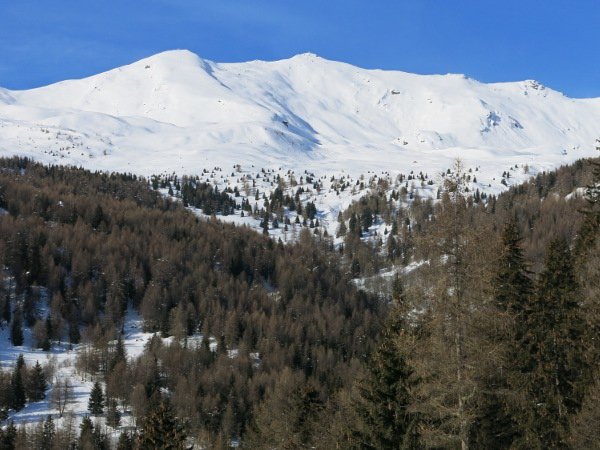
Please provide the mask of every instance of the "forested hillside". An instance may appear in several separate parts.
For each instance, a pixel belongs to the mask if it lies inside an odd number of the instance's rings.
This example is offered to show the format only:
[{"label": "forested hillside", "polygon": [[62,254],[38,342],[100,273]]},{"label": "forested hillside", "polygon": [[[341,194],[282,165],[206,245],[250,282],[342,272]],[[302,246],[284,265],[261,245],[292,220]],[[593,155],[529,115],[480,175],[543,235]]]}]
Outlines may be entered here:
[{"label": "forested hillside", "polygon": [[[600,172],[589,160],[542,175],[495,198],[467,191],[467,173],[458,165],[447,173],[437,199],[401,198],[405,194],[374,190],[339,216],[342,245],[333,246],[333,238],[312,233],[310,227],[303,228],[297,243],[284,245],[253,231],[197,217],[183,206],[211,200],[212,193],[183,180],[181,203],[160,195],[151,181],[126,174],[94,173],[80,169],[41,165],[17,158],[0,160],[0,257],[3,266],[0,305],[3,327],[10,329],[11,345],[21,345],[23,329],[31,329],[39,349],[61,340],[91,348],[79,357],[77,369],[99,383],[90,413],[107,419],[102,423],[121,433],[120,448],[154,448],[158,435],[168,436],[178,449],[194,443],[199,448],[353,448],[362,449],[593,448],[600,435],[597,332],[600,327],[599,288],[599,205],[597,188],[581,189],[599,182]],[[116,445],[97,424],[85,419],[79,433],[5,426],[1,438],[6,448],[38,448],[43,436],[46,448],[105,448]],[[128,357],[120,344],[127,311],[140,311],[146,331],[157,333],[139,358]],[[14,391],[18,377],[35,381],[34,369],[17,367],[0,377],[0,393]],[[12,395],[0,395],[4,416],[43,395],[30,388],[17,403]],[[386,222],[385,241],[366,232],[374,219]],[[115,414],[133,414],[136,428],[120,428]],[[213,208],[233,208],[229,194],[219,193]]]}]

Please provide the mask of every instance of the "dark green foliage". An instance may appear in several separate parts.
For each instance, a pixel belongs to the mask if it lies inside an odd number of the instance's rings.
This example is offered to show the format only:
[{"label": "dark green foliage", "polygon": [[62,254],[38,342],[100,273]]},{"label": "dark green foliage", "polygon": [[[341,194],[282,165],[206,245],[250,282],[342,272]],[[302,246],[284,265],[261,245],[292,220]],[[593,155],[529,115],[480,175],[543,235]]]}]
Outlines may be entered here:
[{"label": "dark green foliage", "polygon": [[110,448],[107,436],[98,427],[94,427],[93,423],[89,417],[85,416],[80,425],[80,433],[78,441],[78,448],[84,450],[107,450]]},{"label": "dark green foliage", "polygon": [[46,376],[40,364],[36,361],[35,365],[30,371],[28,375],[27,386],[27,396],[30,401],[39,401],[45,399],[45,393],[47,386]]},{"label": "dark green foliage", "polygon": [[387,254],[388,258],[392,261],[395,261],[396,259],[400,254],[400,248],[398,245],[396,240],[393,235],[388,236],[387,249]]},{"label": "dark green foliage", "polygon": [[26,394],[24,385],[23,374],[25,368],[25,364],[22,353],[18,358],[12,375],[11,382],[11,398],[10,407],[16,410],[20,410],[25,406],[26,400]]},{"label": "dark green foliage", "polygon": [[13,421],[11,421],[5,429],[0,428],[0,449],[5,450],[15,450],[15,442],[17,431]]},{"label": "dark green foliage", "polygon": [[151,405],[144,419],[138,442],[138,450],[176,450],[185,448],[186,436],[182,423],[175,415],[170,403],[167,399],[156,399]]},{"label": "dark green foliage", "polygon": [[56,430],[54,422],[52,416],[49,414],[43,424],[42,433],[40,441],[40,447],[39,445],[40,450],[52,450],[53,446],[54,439],[56,434]]},{"label": "dark green foliage", "polygon": [[84,450],[90,449],[91,450],[107,450],[110,448],[108,438],[100,429],[100,427],[95,427],[89,416],[85,416],[79,426],[79,436],[77,448]]},{"label": "dark green foliage", "polygon": [[88,409],[92,415],[101,415],[104,410],[104,397],[101,385],[97,380],[93,386],[90,395],[88,403]]},{"label": "dark green foliage", "polygon": [[478,416],[470,437],[471,441],[477,448],[496,449],[510,448],[511,444],[523,432],[519,420],[519,413],[514,406],[515,393],[510,391],[509,380],[515,377],[514,371],[519,371],[518,367],[514,367],[509,363],[522,357],[522,338],[528,327],[527,314],[533,300],[533,282],[530,277],[522,246],[522,239],[515,221],[511,220],[505,225],[502,235],[500,254],[492,281],[493,296],[495,309],[489,313],[495,316],[494,326],[486,330],[482,337],[488,341],[499,355],[497,364],[489,372],[485,373],[481,380],[483,387],[478,403]]},{"label": "dark green foliage", "polygon": [[221,192],[210,184],[198,181],[184,177],[181,190],[181,196],[185,205],[189,205],[197,208],[201,208],[205,214],[209,215],[214,214],[220,214],[227,215],[233,213],[236,207],[236,202],[225,191]]},{"label": "dark green foliage", "polygon": [[69,326],[69,333],[68,331],[69,342],[72,344],[77,344],[81,341],[81,337],[79,329],[79,325],[75,323],[70,323]]},{"label": "dark green foliage", "polygon": [[10,331],[11,341],[13,345],[18,346],[23,345],[22,316],[21,309],[17,308],[13,316],[13,318]]},{"label": "dark green foliage", "polygon": [[93,437],[94,427],[93,423],[87,414],[83,419],[80,425],[80,429],[79,446],[84,448],[84,443],[93,442]]},{"label": "dark green foliage", "polygon": [[109,367],[110,372],[118,363],[122,362],[126,362],[127,356],[121,335],[120,333],[116,343],[110,360]]},{"label": "dark green foliage", "polygon": [[316,216],[317,210],[315,204],[312,202],[308,202],[305,207],[304,213],[305,217],[309,220],[314,220]]},{"label": "dark green foliage", "polygon": [[516,315],[523,315],[528,306],[533,290],[533,284],[530,278],[521,244],[522,240],[517,225],[514,221],[509,221],[505,226],[502,237],[502,245],[500,257],[497,264],[498,270],[493,280],[494,298],[497,308],[501,311]]},{"label": "dark green foliage", "polygon": [[132,450],[134,449],[133,444],[134,440],[130,434],[126,432],[124,432],[119,435],[119,441],[118,439],[116,450]]},{"label": "dark green foliage", "polygon": [[117,407],[117,403],[114,399],[110,399],[108,402],[106,417],[106,424],[113,428],[117,428],[120,424],[121,418],[121,414]]},{"label": "dark green foliage", "polygon": [[367,375],[359,384],[360,397],[356,403],[356,408],[361,424],[353,433],[357,448],[366,449],[416,449],[420,447],[418,433],[418,415],[409,411],[412,400],[412,390],[418,382],[413,375],[413,371],[407,363],[404,356],[406,349],[402,348],[402,338],[406,331],[406,307],[400,279],[396,278],[393,287],[394,296],[396,301],[385,328],[379,345],[367,365]]},{"label": "dark green foliage", "polygon": [[549,245],[544,272],[540,273],[535,300],[527,312],[527,328],[523,333],[521,345],[525,352],[523,358],[517,360],[522,373],[519,380],[525,396],[523,416],[518,418],[525,428],[524,446],[528,448],[568,448],[569,421],[581,408],[585,386],[589,381],[589,368],[584,359],[584,323],[580,313],[579,303],[581,295],[575,276],[571,254],[565,239],[557,239]]}]

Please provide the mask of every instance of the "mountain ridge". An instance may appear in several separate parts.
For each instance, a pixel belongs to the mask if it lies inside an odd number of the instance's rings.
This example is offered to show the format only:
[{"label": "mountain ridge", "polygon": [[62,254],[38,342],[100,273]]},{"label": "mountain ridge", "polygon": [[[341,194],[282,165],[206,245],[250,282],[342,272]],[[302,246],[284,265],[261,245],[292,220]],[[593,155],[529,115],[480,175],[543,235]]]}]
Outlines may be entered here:
[{"label": "mountain ridge", "polygon": [[533,171],[544,170],[594,154],[594,141],[600,134],[600,99],[572,99],[533,80],[485,84],[460,74],[420,75],[404,72],[360,68],[307,53],[276,61],[251,61],[243,63],[220,63],[207,60],[187,50],[171,50],[86,78],[64,81],[29,90],[15,91],[0,89],[0,155],[20,154],[47,162],[69,163],[92,168],[132,171],[146,175],[167,170],[192,174],[206,167],[238,164],[327,171],[406,170],[415,168],[435,172],[450,166],[453,158],[460,157],[472,166],[493,165],[493,173],[514,164],[527,164]]}]

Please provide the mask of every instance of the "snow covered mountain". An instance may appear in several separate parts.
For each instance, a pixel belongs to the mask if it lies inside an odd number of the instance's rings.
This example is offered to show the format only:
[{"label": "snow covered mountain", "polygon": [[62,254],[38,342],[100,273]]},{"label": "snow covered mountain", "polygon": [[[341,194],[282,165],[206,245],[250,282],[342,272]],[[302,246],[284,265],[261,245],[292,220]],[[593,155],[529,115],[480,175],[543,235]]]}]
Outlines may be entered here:
[{"label": "snow covered mountain", "polygon": [[393,71],[368,70],[306,54],[276,62],[217,63],[205,60],[188,51],[180,50],[161,53],[126,66],[80,80],[70,80],[23,92],[0,89],[0,155],[21,154],[46,162],[76,164],[95,169],[119,170],[147,174],[164,172],[199,173],[203,168],[241,166],[289,168],[323,173],[344,171],[355,174],[379,170],[399,171],[422,170],[430,173],[450,167],[452,158],[461,157],[469,167],[481,167],[480,180],[490,183],[506,169],[517,164],[526,165],[534,172],[593,155],[595,139],[600,137],[600,99],[571,99],[534,81],[484,84],[460,75],[418,75]]}]

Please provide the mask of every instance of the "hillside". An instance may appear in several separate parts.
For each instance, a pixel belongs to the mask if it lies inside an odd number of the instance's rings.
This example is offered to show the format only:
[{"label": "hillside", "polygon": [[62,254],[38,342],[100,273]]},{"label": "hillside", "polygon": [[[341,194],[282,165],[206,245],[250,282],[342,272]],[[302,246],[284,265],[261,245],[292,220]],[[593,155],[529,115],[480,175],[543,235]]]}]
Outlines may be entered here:
[{"label": "hillside", "polygon": [[[433,438],[443,443],[434,448],[456,448],[455,413],[463,385],[470,387],[466,405],[473,448],[490,448],[502,432],[504,444],[533,439],[583,441],[568,448],[587,449],[585,439],[597,440],[597,433],[585,424],[598,418],[597,360],[598,300],[598,203],[589,203],[578,194],[600,177],[598,167],[584,161],[535,178],[483,203],[464,193],[467,179],[457,171],[446,175],[446,189],[438,200],[402,201],[402,193],[367,192],[339,217],[348,229],[339,238],[344,244],[336,249],[332,239],[298,223],[298,243],[284,246],[251,231],[214,220],[200,220],[181,203],[227,213],[240,200],[233,194],[215,193],[211,185],[188,178],[147,180],[126,174],[93,173],[82,169],[43,166],[26,159],[0,159],[0,261],[3,267],[0,294],[0,438],[15,448],[66,448],[85,439],[83,427],[95,381],[106,395],[105,408],[91,417],[96,439],[106,448],[125,436],[137,441],[150,432],[145,423],[160,400],[169,404],[191,441],[204,448],[275,448],[282,439],[316,448],[364,448],[362,441],[374,442],[372,448],[387,448],[380,440],[403,438],[405,420],[418,420],[419,430],[410,438],[428,445]],[[556,435],[537,437],[540,412],[526,405],[554,404],[555,372],[537,361],[547,356],[549,330],[560,332],[560,360],[578,363],[577,371],[561,371],[561,397],[569,401],[569,424]],[[455,382],[457,362],[451,349],[460,326],[467,378]],[[378,223],[387,229],[387,243],[361,239]],[[41,446],[50,419],[56,428],[52,447]],[[180,191],[181,200],[174,202],[152,188]],[[288,200],[275,195],[268,200],[272,211],[281,209]],[[371,420],[408,410],[398,423]],[[530,339],[540,340],[545,353],[527,352]],[[529,307],[526,321],[511,311]],[[305,220],[315,211],[306,202],[302,213]],[[46,375],[40,388],[35,379],[41,370]],[[529,381],[533,375],[540,381],[531,390]],[[551,255],[561,245],[560,259]]]},{"label": "hillside", "polygon": [[498,175],[516,164],[527,165],[533,173],[594,155],[593,143],[600,134],[600,99],[571,99],[534,81],[484,84],[460,75],[418,75],[394,71],[368,70],[306,54],[275,62],[218,63],[205,60],[185,50],[163,52],[126,66],[80,80],[70,80],[27,91],[0,90],[0,154],[29,156],[44,162],[77,164],[92,169],[118,170],[147,175],[164,172],[200,173],[203,168],[241,166],[309,170],[321,174],[344,171],[354,175],[380,170],[437,172],[452,166],[451,159],[461,156],[466,166],[481,167],[480,182],[500,188]]}]

